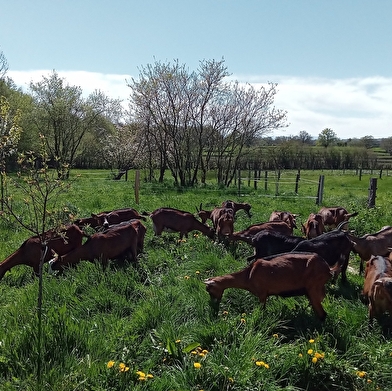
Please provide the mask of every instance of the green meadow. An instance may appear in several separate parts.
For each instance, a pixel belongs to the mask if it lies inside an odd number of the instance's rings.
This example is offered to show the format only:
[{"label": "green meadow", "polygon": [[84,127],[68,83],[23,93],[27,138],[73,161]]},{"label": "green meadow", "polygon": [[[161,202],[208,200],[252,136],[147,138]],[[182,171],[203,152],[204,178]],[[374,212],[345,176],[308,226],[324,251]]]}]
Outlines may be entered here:
[{"label": "green meadow", "polygon": [[[180,242],[178,234],[168,233],[154,238],[151,220],[146,218],[145,250],[136,263],[118,264],[114,261],[105,269],[98,263],[83,262],[59,276],[49,274],[45,265],[43,274],[42,339],[39,347],[37,311],[38,281],[28,266],[15,266],[0,282],[0,390],[106,391],[138,390],[175,391],[346,390],[392,390],[392,357],[391,324],[388,316],[369,327],[367,306],[362,299],[363,276],[358,274],[359,258],[351,254],[347,284],[329,282],[323,305],[328,315],[323,324],[318,320],[305,297],[288,298],[270,297],[263,309],[255,296],[244,290],[232,289],[225,291],[217,316],[212,309],[203,281],[207,278],[240,270],[246,266],[246,257],[254,252],[250,246],[242,242],[227,246],[212,241],[195,231]],[[136,204],[134,173],[130,171],[128,180],[113,181],[109,170],[73,171],[70,178],[71,188],[58,199],[66,215],[83,218],[100,211],[130,207],[146,213],[163,206],[195,212],[200,205],[207,210],[227,199],[251,203],[251,219],[239,210],[234,230],[241,230],[254,223],[266,221],[273,210],[287,210],[297,214],[299,225],[322,206],[344,206],[349,212],[358,211],[359,215],[352,219],[349,226],[358,236],[378,231],[381,227],[392,224],[392,175],[364,172],[360,180],[355,171],[303,171],[295,193],[296,172],[282,171],[278,182],[276,173],[269,173],[267,187],[263,177],[256,183],[243,172],[241,181],[228,188],[219,188],[211,177],[206,184],[191,189],[175,188],[168,174],[164,184],[146,182],[142,171],[138,199]],[[19,247],[31,234],[15,222],[0,219],[0,258],[4,259]],[[378,177],[376,207],[367,208],[370,177]],[[319,176],[324,174],[324,189],[322,205],[315,205]],[[41,372],[41,383],[37,381],[37,372]]]}]

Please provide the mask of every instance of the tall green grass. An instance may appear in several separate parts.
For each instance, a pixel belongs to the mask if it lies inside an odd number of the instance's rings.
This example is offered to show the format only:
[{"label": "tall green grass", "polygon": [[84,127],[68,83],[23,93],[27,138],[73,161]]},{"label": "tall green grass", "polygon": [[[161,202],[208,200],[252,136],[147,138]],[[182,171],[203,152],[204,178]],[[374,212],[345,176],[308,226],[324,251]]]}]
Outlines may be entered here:
[{"label": "tall green grass", "polygon": [[[261,307],[256,297],[245,291],[232,289],[225,292],[217,315],[211,308],[203,279],[242,269],[253,250],[245,243],[224,247],[195,232],[180,243],[177,234],[164,233],[161,237],[153,237],[151,220],[146,220],[145,252],[140,255],[138,263],[121,265],[113,261],[105,271],[99,263],[81,262],[77,269],[70,269],[63,276],[44,275],[43,328],[43,390],[65,391],[178,390],[392,390],[392,349],[389,318],[369,329],[367,307],[360,298],[364,278],[357,273],[359,259],[352,254],[347,285],[329,283],[323,304],[329,316],[323,324],[318,321],[305,298],[269,298],[265,308]],[[194,212],[201,202],[207,209],[227,199],[251,202],[253,214],[251,220],[240,211],[234,227],[239,230],[257,222],[266,221],[273,210],[289,210],[300,215],[297,221],[305,221],[310,212],[318,211],[315,199],[319,174],[325,175],[324,206],[340,205],[360,214],[350,221],[350,228],[361,234],[376,231],[392,222],[390,203],[392,188],[392,177],[379,178],[375,209],[367,209],[369,175],[360,181],[353,173],[329,172],[302,172],[298,195],[294,194],[293,173],[282,172],[278,198],[272,181],[266,192],[261,182],[257,191],[245,181],[241,185],[239,197],[237,185],[229,189],[220,189],[212,182],[194,189],[176,189],[169,183],[161,184],[141,182],[139,205],[135,204],[133,176],[127,181],[112,181],[107,171],[83,171],[72,173],[73,186],[61,201],[72,216],[84,217],[93,212],[131,206],[148,213],[161,206],[170,206]],[[36,316],[38,283],[27,266],[17,266],[7,273],[0,283],[0,390],[37,390],[37,320]],[[0,254],[3,259],[18,248],[29,233],[14,224],[0,220],[2,243]]]}]

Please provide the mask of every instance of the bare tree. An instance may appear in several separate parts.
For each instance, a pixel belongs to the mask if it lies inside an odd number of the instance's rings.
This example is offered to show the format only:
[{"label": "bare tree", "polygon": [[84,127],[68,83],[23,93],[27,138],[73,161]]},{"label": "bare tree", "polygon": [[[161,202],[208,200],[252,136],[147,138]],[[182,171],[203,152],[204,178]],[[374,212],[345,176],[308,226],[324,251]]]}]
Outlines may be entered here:
[{"label": "bare tree", "polygon": [[160,150],[161,158],[161,173],[166,166],[170,169],[176,184],[183,186],[196,184],[199,169],[202,173],[202,181],[205,180],[207,169],[213,157],[218,167],[218,178],[219,182],[229,185],[239,164],[245,146],[251,144],[255,137],[284,125],[286,113],[272,107],[277,85],[271,83],[257,91],[250,85],[242,87],[236,82],[231,84],[222,82],[224,78],[229,75],[223,61],[202,61],[197,72],[191,72],[177,62],[170,64],[157,63],[142,68],[138,81],[134,80],[127,85],[132,89],[131,98],[131,108],[135,121],[148,123],[148,136]]},{"label": "bare tree", "polygon": [[162,168],[169,167],[176,184],[183,186],[192,185],[196,182],[202,155],[207,138],[205,133],[210,130],[209,123],[208,106],[210,101],[220,86],[222,78],[228,75],[223,60],[219,62],[213,61],[201,61],[198,72],[190,72],[176,61],[172,64],[155,63],[142,68],[139,77],[139,81],[133,80],[128,85],[132,90],[131,99],[135,121],[148,123],[149,137],[154,140],[156,146],[160,149]]},{"label": "bare tree", "polygon": [[2,80],[5,76],[8,70],[8,63],[6,58],[3,52],[1,50],[0,53],[0,80]]},{"label": "bare tree", "polygon": [[[110,100],[100,91],[93,92],[87,99],[83,98],[81,87],[67,85],[54,70],[50,77],[43,77],[42,81],[30,85],[36,108],[34,116],[34,120],[38,129],[45,136],[51,156],[57,158],[56,165],[59,174],[68,177],[69,171],[73,163],[81,142],[86,133],[96,128],[103,128],[109,131],[113,125],[112,121],[118,119],[121,114],[121,105],[119,100]],[[64,173],[64,167],[69,168]]]},{"label": "bare tree", "polygon": [[218,182],[227,186],[230,185],[238,168],[246,146],[252,145],[256,138],[275,129],[286,126],[286,112],[273,107],[277,84],[271,83],[257,90],[251,85],[241,86],[236,82],[226,86],[215,105],[213,124],[212,126],[217,130],[218,136],[215,155],[216,155],[218,172]]}]

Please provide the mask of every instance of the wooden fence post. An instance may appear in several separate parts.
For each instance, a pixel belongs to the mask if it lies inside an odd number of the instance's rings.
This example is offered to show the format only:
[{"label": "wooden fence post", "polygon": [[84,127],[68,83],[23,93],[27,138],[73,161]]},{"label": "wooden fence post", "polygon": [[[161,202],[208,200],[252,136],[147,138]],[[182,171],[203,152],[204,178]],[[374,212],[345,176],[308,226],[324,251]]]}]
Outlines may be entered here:
[{"label": "wooden fence post", "polygon": [[254,171],[254,189],[257,190],[257,178],[258,172],[256,168]]},{"label": "wooden fence post", "polygon": [[265,186],[265,191],[267,191],[268,187],[268,171],[265,171],[265,184],[264,188]]},{"label": "wooden fence post", "polygon": [[322,202],[323,197],[324,181],[324,175],[320,175],[319,180],[318,186],[318,190],[316,200],[316,205],[320,205]]},{"label": "wooden fence post", "polygon": [[298,173],[296,175],[295,191],[296,194],[298,194],[298,188],[300,177],[300,172],[298,169]]},{"label": "wooden fence post", "polygon": [[238,196],[242,195],[241,194],[241,171],[242,170],[238,169]]},{"label": "wooden fence post", "polygon": [[140,170],[136,170],[135,175],[135,200],[136,204],[139,204],[139,197],[140,179]]},{"label": "wooden fence post", "polygon": [[377,178],[370,178],[369,190],[368,203],[368,207],[370,208],[375,207],[375,203],[377,186]]}]

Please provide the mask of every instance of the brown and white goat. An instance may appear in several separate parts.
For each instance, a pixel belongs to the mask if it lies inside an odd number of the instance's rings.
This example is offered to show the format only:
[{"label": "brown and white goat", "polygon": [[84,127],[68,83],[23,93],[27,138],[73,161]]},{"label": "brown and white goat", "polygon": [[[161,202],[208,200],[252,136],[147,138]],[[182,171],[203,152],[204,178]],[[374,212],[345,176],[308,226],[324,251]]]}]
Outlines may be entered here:
[{"label": "brown and white goat", "polygon": [[317,213],[318,214],[311,213],[305,223],[305,224],[300,225],[302,226],[302,231],[304,235],[307,239],[311,239],[316,237],[319,236],[325,232],[326,232],[322,217],[321,215]]},{"label": "brown and white goat", "polygon": [[381,256],[372,256],[369,261],[366,262],[364,286],[362,293],[368,301],[369,311],[369,322],[371,322],[373,318],[377,317],[388,311],[392,316],[392,266],[389,258]]},{"label": "brown and white goat", "polygon": [[214,230],[202,223],[191,213],[172,208],[159,208],[152,212],[150,216],[153,223],[153,229],[156,236],[161,235],[163,231],[174,232],[180,232],[180,239],[187,237],[189,232],[197,230],[210,238],[214,238],[215,236]]},{"label": "brown and white goat", "polygon": [[360,264],[360,273],[364,272],[363,271],[363,265],[370,259],[372,255],[388,256],[390,252],[389,248],[392,246],[392,227],[386,226],[379,231],[373,234],[366,234],[360,237],[358,237],[348,232],[348,236],[354,243],[353,252],[359,255],[361,259]]},{"label": "brown and white goat", "polygon": [[230,200],[225,200],[227,201],[223,201],[221,205],[224,208],[228,208],[233,209],[234,213],[234,215],[240,210],[244,210],[248,217],[251,218],[251,212],[250,214],[251,205],[248,203],[240,203]]},{"label": "brown and white goat", "polygon": [[358,215],[358,212],[349,213],[345,208],[339,206],[337,207],[322,207],[318,212],[322,217],[324,226],[326,227],[333,228],[337,227],[341,223],[350,219],[350,218]]},{"label": "brown and white goat", "polygon": [[291,229],[297,228],[296,221],[296,219],[297,215],[287,211],[273,211],[270,216],[269,221],[283,221],[289,225]]},{"label": "brown and white goat", "polygon": [[325,296],[325,285],[331,278],[334,272],[320,256],[314,253],[284,253],[268,260],[263,259],[259,259],[241,271],[221,276],[210,278],[205,280],[206,288],[213,302],[218,305],[222,297],[224,291],[229,288],[237,288],[247,290],[257,297],[261,303],[265,306],[268,297],[272,295],[276,295],[284,297],[299,296],[306,295],[312,307],[322,322],[326,317],[326,313],[321,303]]}]

